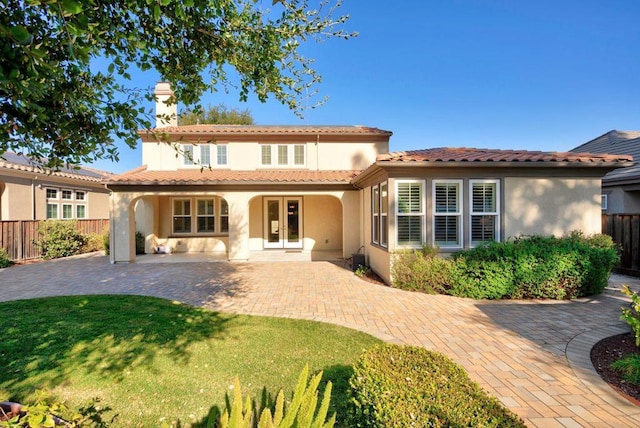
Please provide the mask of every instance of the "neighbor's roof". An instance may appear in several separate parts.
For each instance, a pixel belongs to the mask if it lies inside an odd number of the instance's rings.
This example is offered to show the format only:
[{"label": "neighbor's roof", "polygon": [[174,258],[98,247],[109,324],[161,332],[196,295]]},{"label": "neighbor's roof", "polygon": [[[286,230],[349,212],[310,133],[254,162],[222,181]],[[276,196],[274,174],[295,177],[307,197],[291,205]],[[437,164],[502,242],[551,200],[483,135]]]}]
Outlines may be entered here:
[{"label": "neighbor's roof", "polygon": [[640,157],[640,131],[624,131],[612,130],[585,143],[569,151],[572,152],[594,152],[616,154],[629,154],[636,158]]},{"label": "neighbor's roof", "polygon": [[113,176],[113,173],[79,165],[78,169],[66,168],[61,168],[58,172],[48,168],[44,168],[25,156],[17,153],[7,151],[0,156],[0,168],[8,169],[12,170],[50,175],[56,177],[60,177],[76,179],[85,181],[100,182]]},{"label": "neighbor's roof", "polygon": [[467,163],[498,162],[533,163],[541,162],[548,163],[571,163],[594,164],[608,163],[631,162],[633,158],[629,155],[619,155],[584,153],[550,152],[519,150],[510,150],[463,148],[433,148],[429,149],[382,154],[377,156],[377,163],[391,162],[400,163],[455,163],[462,162]]},{"label": "neighbor's roof", "polygon": [[149,171],[145,165],[136,169],[106,180],[106,184],[121,185],[202,185],[239,184],[243,185],[260,184],[349,184],[352,178],[356,176],[360,171],[326,171],[304,170],[269,170],[241,171],[222,169],[183,169],[172,171]]},{"label": "neighbor's roof", "polygon": [[[585,143],[571,150],[574,151],[594,151],[619,154],[628,154],[633,156],[637,159],[640,158],[640,131],[624,131],[612,130]],[[636,165],[628,168],[618,169],[607,174],[603,179],[603,184],[613,185],[638,182],[640,179],[640,166]]]}]

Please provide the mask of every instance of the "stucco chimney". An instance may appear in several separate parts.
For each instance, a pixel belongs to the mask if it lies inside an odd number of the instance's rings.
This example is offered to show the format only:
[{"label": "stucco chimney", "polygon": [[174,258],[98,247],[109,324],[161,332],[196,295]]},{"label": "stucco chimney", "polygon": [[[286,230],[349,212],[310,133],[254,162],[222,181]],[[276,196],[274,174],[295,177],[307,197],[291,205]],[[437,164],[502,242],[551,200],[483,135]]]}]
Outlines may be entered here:
[{"label": "stucco chimney", "polygon": [[177,111],[177,104],[167,104],[166,102],[174,95],[169,82],[158,82],[155,88],[154,94],[156,98],[156,128],[160,128],[174,126],[178,126]]}]

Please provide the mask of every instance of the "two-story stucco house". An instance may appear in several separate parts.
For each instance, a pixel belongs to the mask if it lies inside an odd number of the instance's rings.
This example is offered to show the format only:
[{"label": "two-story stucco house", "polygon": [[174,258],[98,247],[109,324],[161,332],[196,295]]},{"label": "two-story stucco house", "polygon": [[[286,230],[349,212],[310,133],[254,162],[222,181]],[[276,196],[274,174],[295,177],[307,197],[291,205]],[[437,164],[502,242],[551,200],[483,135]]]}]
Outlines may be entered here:
[{"label": "two-story stucco house", "polygon": [[[250,126],[204,125],[178,126],[177,122],[158,122],[158,128],[180,147],[181,155],[166,144],[158,144],[152,134],[141,131],[144,166],[108,180],[107,185],[112,192],[111,229],[111,262],[130,262],[135,259],[134,232],[141,231],[146,238],[148,253],[160,244],[179,252],[208,252],[221,254],[229,260],[246,260],[293,251],[314,258],[346,258],[357,252],[364,252],[367,264],[388,282],[393,251],[399,248],[419,248],[425,245],[439,246],[444,252],[468,248],[487,240],[503,240],[521,234],[561,234],[575,229],[589,233],[600,232],[600,178],[612,169],[632,165],[630,156],[450,148],[389,153],[390,131],[361,126]],[[175,107],[164,103],[172,94],[167,84],[156,86],[158,116],[176,116]]]}]

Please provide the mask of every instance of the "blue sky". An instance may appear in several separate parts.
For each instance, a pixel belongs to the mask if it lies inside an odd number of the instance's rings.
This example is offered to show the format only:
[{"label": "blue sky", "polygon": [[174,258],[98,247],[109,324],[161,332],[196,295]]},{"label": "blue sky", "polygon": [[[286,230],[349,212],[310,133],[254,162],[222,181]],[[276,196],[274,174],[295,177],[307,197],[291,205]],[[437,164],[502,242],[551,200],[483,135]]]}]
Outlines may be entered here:
[{"label": "blue sky", "polygon": [[[253,99],[240,104],[237,94],[220,92],[205,95],[203,105],[223,103],[230,107],[249,108],[257,124],[366,125],[392,131],[391,150],[398,151],[437,147],[465,147],[565,151],[613,129],[640,130],[640,2],[636,0],[546,0],[530,1],[508,0],[415,0],[402,2],[345,0],[341,11],[351,16],[345,28],[360,34],[352,40],[336,40],[305,45],[302,53],[316,59],[315,67],[323,77],[319,92],[330,100],[319,108],[306,111],[302,120],[274,100],[263,104]],[[141,164],[141,151],[122,146],[120,163],[97,162],[95,167],[121,173]],[[157,74],[134,74],[133,86],[155,85]]]}]

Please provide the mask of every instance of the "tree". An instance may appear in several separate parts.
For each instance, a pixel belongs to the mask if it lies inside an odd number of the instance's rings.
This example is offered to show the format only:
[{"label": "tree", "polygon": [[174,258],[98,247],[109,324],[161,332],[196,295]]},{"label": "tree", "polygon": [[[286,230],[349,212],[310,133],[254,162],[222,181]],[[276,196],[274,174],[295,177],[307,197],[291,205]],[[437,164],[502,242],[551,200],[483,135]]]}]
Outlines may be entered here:
[{"label": "tree", "polygon": [[[259,0],[0,0],[0,155],[8,150],[25,152],[33,160],[48,159],[45,166],[57,168],[67,164],[90,163],[98,159],[118,160],[116,138],[135,148],[138,142],[137,130],[151,128],[153,116],[143,105],[153,99],[151,88],[129,88],[131,66],[143,71],[155,69],[163,81],[170,82],[175,92],[175,101],[197,110],[202,92],[236,88],[241,101],[246,101],[251,92],[263,103],[271,96],[301,116],[305,97],[316,97],[320,75],[311,67],[312,60],[301,55],[298,48],[309,39],[348,38],[356,35],[341,29],[348,16],[333,17],[342,0],[321,0],[316,9],[309,6],[309,0],[274,0],[271,8],[264,8]],[[111,61],[107,71],[92,70],[92,61],[101,56]]]},{"label": "tree", "polygon": [[179,125],[208,124],[222,124],[251,125],[255,123],[252,115],[248,109],[242,110],[235,108],[229,108],[223,104],[219,104],[216,106],[210,106],[205,110],[187,110],[179,114],[178,121]]}]

